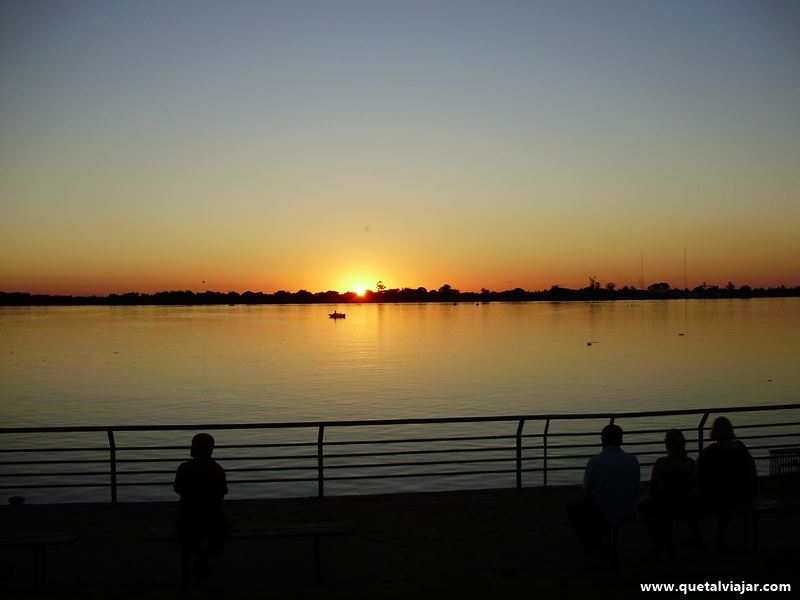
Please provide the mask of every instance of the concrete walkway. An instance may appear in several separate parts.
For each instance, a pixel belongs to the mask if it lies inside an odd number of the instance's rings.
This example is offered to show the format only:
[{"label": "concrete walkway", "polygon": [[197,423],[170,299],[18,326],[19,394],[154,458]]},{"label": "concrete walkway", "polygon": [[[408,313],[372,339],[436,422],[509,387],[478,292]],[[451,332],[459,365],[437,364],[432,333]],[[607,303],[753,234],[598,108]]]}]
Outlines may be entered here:
[{"label": "concrete walkway", "polygon": [[[73,544],[48,549],[48,572],[38,591],[33,589],[33,549],[0,547],[0,593],[7,598],[172,598],[176,597],[251,598],[405,598],[410,596],[532,598],[643,596],[638,584],[652,582],[698,583],[711,582],[794,583],[800,579],[800,512],[796,507],[761,516],[759,548],[755,553],[742,549],[741,523],[732,523],[729,550],[680,548],[674,558],[651,557],[646,534],[640,525],[627,525],[621,530],[619,563],[615,568],[608,555],[587,556],[578,545],[567,521],[563,505],[578,492],[575,487],[295,499],[238,501],[226,503],[226,513],[235,528],[252,529],[318,522],[339,522],[353,529],[354,534],[321,539],[323,584],[315,584],[311,539],[231,540],[207,581],[193,579],[183,588],[180,584],[180,562],[177,544],[169,541],[147,541],[142,538],[148,529],[173,526],[176,504],[30,505],[0,508],[1,532],[66,531],[80,536]],[[800,482],[795,478],[762,481],[762,494],[797,502]],[[707,521],[703,527],[707,541],[713,542],[716,524]],[[675,529],[678,542],[688,536],[681,524]]]}]

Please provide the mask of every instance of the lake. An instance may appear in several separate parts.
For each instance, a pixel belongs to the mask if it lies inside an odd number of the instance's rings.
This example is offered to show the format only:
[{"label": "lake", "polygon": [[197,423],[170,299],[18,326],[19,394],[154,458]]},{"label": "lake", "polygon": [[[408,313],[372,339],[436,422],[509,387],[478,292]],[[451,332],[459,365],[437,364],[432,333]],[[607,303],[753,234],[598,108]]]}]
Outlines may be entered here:
[{"label": "lake", "polygon": [[[627,411],[793,403],[800,399],[800,298],[779,299],[505,303],[114,307],[4,307],[0,309],[0,409],[3,426],[28,426],[212,423],[472,416]],[[346,319],[327,318],[334,309],[347,313]]]},{"label": "lake", "polygon": [[[258,306],[0,308],[0,405],[5,425],[132,424],[386,418],[655,409],[788,402],[800,398],[800,298],[750,300],[459,304],[270,305]],[[347,313],[347,319],[328,319],[334,308]]]}]

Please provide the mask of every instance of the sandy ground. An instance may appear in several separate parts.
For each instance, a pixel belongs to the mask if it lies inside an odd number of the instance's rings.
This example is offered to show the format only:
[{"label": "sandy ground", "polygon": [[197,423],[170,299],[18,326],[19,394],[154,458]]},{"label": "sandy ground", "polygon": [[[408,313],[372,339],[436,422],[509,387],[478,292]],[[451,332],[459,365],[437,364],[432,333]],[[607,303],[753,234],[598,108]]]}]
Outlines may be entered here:
[{"label": "sandy ground", "polygon": [[[352,534],[321,539],[323,583],[315,584],[312,540],[305,538],[254,540],[231,540],[207,580],[192,578],[182,587],[177,542],[144,540],[148,530],[173,527],[176,504],[156,503],[3,506],[0,510],[0,525],[4,534],[14,532],[69,532],[79,536],[76,542],[48,549],[46,578],[34,589],[32,547],[0,547],[0,592],[6,598],[357,598],[456,597],[543,598],[644,596],[638,584],[650,582],[700,583],[707,582],[794,583],[800,581],[800,510],[797,506],[762,515],[759,524],[759,545],[756,551],[743,548],[741,522],[731,524],[729,550],[714,548],[715,522],[703,522],[708,548],[679,547],[675,557],[652,557],[644,527],[630,524],[621,529],[619,559],[615,567],[608,554],[586,555],[579,546],[565,516],[564,504],[578,493],[575,487],[535,489],[241,501],[226,503],[226,513],[235,528],[248,529],[325,522],[341,523],[352,529]],[[800,498],[800,481],[793,478],[763,480],[762,495],[797,502]],[[689,537],[683,525],[676,526],[676,541]]]}]

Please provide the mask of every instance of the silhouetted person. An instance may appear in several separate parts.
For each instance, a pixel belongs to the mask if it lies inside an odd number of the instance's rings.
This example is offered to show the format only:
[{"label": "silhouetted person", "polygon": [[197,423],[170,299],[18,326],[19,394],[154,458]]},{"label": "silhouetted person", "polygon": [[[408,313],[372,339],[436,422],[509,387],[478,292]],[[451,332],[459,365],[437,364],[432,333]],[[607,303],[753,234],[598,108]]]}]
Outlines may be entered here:
[{"label": "silhouetted person", "polygon": [[730,511],[733,507],[750,504],[755,499],[757,487],[757,475],[755,463],[745,445],[735,438],[733,426],[727,417],[718,417],[713,422],[710,433],[710,438],[713,442],[701,452],[698,458],[698,480],[702,499],[706,510],[720,517],[718,544],[724,545],[724,535]]},{"label": "silhouetted person", "polygon": [[218,557],[223,547],[227,531],[227,525],[221,506],[223,498],[228,492],[225,470],[211,458],[214,446],[214,438],[205,432],[194,436],[191,445],[192,460],[182,463],[177,470],[173,489],[180,495],[180,513],[178,523],[178,532],[184,556],[195,558],[194,571],[199,575],[204,575],[209,571],[208,556]]},{"label": "silhouetted person", "polygon": [[640,470],[638,461],[634,455],[625,453],[621,448],[623,432],[619,426],[610,423],[601,432],[602,451],[588,461],[584,474],[582,496],[568,505],[567,510],[571,522],[583,544],[589,548],[599,546],[611,527],[615,527],[628,518],[634,515],[639,491]]},{"label": "silhouetted person", "polygon": [[640,511],[644,517],[649,517],[648,527],[655,552],[659,552],[662,548],[673,549],[672,536],[672,528],[674,520],[678,519],[686,522],[692,534],[692,542],[696,545],[702,544],[697,519],[698,501],[694,460],[687,456],[685,448],[685,437],[679,429],[669,429],[665,435],[665,444],[667,455],[658,459],[652,469],[649,494],[640,503]]}]

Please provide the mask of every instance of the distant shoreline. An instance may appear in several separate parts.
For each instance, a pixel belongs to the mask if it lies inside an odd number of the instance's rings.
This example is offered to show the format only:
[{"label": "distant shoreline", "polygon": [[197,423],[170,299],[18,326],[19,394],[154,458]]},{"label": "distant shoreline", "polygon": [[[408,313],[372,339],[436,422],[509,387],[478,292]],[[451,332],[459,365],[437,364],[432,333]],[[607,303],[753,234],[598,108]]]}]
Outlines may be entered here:
[{"label": "distant shoreline", "polygon": [[529,291],[518,288],[502,291],[462,292],[447,285],[435,290],[415,288],[368,290],[362,295],[352,292],[342,293],[331,291],[313,293],[305,290],[294,292],[280,291],[270,294],[260,292],[166,291],[149,294],[133,292],[103,296],[83,296],[36,294],[21,292],[0,292],[0,306],[136,306],[159,305],[225,305],[298,304],[338,304],[472,302],[589,301],[754,298],[800,297],[800,287],[754,288],[744,285],[740,287],[699,286],[691,290],[671,288],[667,283],[653,284],[646,289],[602,287],[593,282],[589,288],[573,289],[556,286],[544,291]]}]

